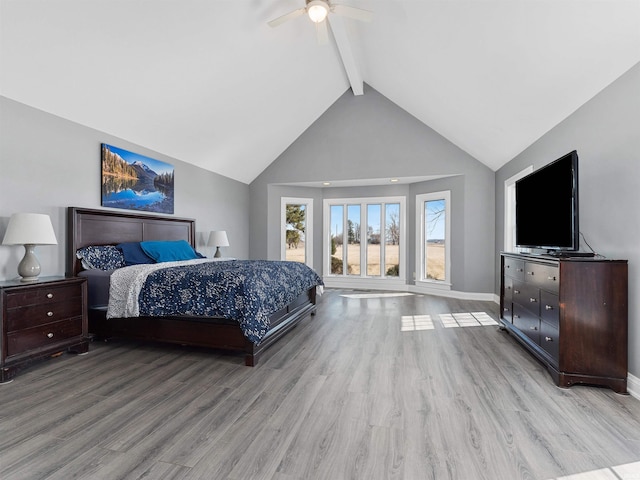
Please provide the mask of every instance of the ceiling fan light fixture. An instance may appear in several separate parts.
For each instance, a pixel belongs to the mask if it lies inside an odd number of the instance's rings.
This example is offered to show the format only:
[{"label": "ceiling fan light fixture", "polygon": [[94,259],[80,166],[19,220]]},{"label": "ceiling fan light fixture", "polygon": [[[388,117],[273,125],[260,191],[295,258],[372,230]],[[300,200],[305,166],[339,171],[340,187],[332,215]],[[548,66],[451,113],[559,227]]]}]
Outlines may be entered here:
[{"label": "ceiling fan light fixture", "polygon": [[319,23],[325,20],[329,12],[329,8],[327,3],[322,0],[311,0],[307,5],[307,13],[310,19],[315,23]]}]

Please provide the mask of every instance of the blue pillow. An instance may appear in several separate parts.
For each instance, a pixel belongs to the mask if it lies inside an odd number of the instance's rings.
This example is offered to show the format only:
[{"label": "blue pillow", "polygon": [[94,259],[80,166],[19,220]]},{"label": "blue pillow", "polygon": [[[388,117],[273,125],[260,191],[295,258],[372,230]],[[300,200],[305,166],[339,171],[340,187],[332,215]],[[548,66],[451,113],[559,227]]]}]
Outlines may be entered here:
[{"label": "blue pillow", "polygon": [[148,241],[140,242],[140,245],[143,251],[157,262],[161,262],[176,261],[196,259],[201,257],[191,246],[186,240],[179,240],[177,241]]},{"label": "blue pillow", "polygon": [[114,246],[107,245],[105,246],[88,246],[78,249],[76,253],[76,257],[81,260],[82,265],[85,270],[89,270],[93,269],[100,270],[111,270],[125,266],[125,259],[121,251],[120,251]]},{"label": "blue pillow", "polygon": [[150,264],[155,263],[155,260],[147,255],[141,247],[139,242],[129,242],[123,243],[117,245],[118,250],[119,250],[123,253],[126,266],[134,265],[143,264]]}]

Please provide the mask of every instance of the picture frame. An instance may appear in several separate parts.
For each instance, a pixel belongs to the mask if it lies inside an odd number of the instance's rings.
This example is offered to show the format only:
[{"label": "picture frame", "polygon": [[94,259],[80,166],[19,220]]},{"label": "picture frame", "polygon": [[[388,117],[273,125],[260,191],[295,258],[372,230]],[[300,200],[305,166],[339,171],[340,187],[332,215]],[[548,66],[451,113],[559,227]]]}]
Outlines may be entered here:
[{"label": "picture frame", "polygon": [[174,166],[170,164],[104,143],[101,143],[101,176],[102,180],[101,195],[101,205],[105,207],[161,213],[174,214]]}]

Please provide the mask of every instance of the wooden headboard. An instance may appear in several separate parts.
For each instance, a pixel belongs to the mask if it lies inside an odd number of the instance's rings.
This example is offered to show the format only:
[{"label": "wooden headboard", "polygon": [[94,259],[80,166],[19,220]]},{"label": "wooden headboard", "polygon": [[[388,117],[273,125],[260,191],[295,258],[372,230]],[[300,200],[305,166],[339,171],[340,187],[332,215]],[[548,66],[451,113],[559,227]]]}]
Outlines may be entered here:
[{"label": "wooden headboard", "polygon": [[75,254],[78,248],[91,245],[114,245],[124,242],[132,242],[158,240],[187,240],[195,249],[195,219],[161,216],[104,210],[68,207],[67,230],[66,275],[75,276],[83,269]]}]

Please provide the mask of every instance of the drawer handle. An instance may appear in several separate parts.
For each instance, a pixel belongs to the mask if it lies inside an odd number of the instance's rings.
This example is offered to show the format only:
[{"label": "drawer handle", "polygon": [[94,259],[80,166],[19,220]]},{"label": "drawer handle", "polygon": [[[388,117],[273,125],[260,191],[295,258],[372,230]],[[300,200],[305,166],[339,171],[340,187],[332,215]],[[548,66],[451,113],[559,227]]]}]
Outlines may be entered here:
[{"label": "drawer handle", "polygon": [[520,291],[516,289],[514,289],[513,293],[516,294],[520,294]]},{"label": "drawer handle", "polygon": [[51,311],[48,311],[47,314],[48,317],[51,317],[55,314]]},{"label": "drawer handle", "polygon": [[533,276],[534,274],[534,272],[532,271],[527,271],[527,273],[526,271],[527,275]]},{"label": "drawer handle", "polygon": [[512,316],[517,319],[521,318],[520,317],[519,315],[515,314]]},{"label": "drawer handle", "polygon": [[50,331],[47,335],[47,337],[51,339],[52,338],[54,337],[54,334],[51,332]]},{"label": "drawer handle", "polygon": [[511,286],[507,286],[507,290],[511,290],[513,288]]},{"label": "drawer handle", "polygon": [[556,281],[556,276],[548,276],[548,278],[547,279],[552,281]]},{"label": "drawer handle", "polygon": [[522,272],[525,271],[521,268],[518,268],[517,270],[518,272]]},{"label": "drawer handle", "polygon": [[503,307],[503,311],[507,312],[508,310],[509,312],[509,308],[507,307]]},{"label": "drawer handle", "polygon": [[52,293],[47,293],[46,297],[49,299],[53,298],[54,296],[54,294]]},{"label": "drawer handle", "polygon": [[530,330],[535,331],[537,330],[537,327],[536,326],[532,326],[531,325]]},{"label": "drawer handle", "polygon": [[554,308],[553,306],[549,305],[545,305],[545,309],[548,310],[553,310]]},{"label": "drawer handle", "polygon": [[553,340],[551,337],[547,336],[545,336],[545,341],[550,342]]},{"label": "drawer handle", "polygon": [[537,299],[536,298],[532,298],[532,297],[528,300],[532,303],[533,303],[537,302]]}]

